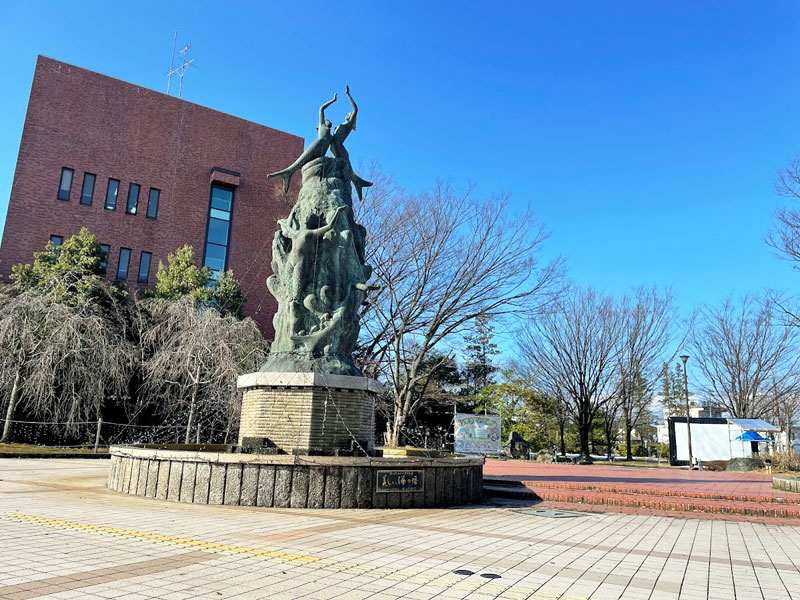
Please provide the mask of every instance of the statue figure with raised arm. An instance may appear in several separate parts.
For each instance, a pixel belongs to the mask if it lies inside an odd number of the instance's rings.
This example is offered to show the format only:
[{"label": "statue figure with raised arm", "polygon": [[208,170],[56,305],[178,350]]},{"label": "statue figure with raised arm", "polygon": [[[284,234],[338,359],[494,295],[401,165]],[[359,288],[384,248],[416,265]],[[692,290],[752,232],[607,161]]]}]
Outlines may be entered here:
[{"label": "statue figure with raised arm", "polygon": [[325,118],[325,109],[337,101],[337,93],[333,98],[321,106],[319,110],[319,124],[317,128],[318,138],[288,167],[282,170],[268,175],[269,178],[281,177],[284,181],[284,193],[288,191],[292,176],[295,172],[314,159],[324,157],[333,140],[331,133],[332,125],[331,121]]},{"label": "statue figure with raised arm", "polygon": [[363,200],[362,193],[363,187],[373,186],[372,182],[367,181],[355,174],[350,163],[349,154],[344,144],[351,131],[355,131],[358,107],[351,94],[350,95],[349,84],[346,88],[346,94],[350,100],[353,110],[346,115],[345,121],[336,128],[332,137],[332,141],[330,146],[332,155],[336,158],[340,158],[346,161],[350,171],[350,177],[360,200]]},{"label": "statue figure with raised arm", "polygon": [[[295,204],[287,218],[279,220],[272,244],[272,273],[266,284],[279,305],[273,319],[275,335],[267,361],[259,370],[270,372],[315,372],[346,375],[361,375],[352,358],[359,331],[359,310],[371,288],[367,283],[373,270],[365,261],[365,229],[355,221],[352,209],[352,190],[353,184],[360,198],[363,188],[373,184],[354,174],[344,142],[355,126],[358,109],[347,87],[347,94],[353,109],[333,133],[331,121],[325,118],[325,110],[337,100],[336,95],[319,109],[318,137],[291,166],[268,176],[282,179],[287,192],[294,172],[301,171],[302,184]],[[329,147],[333,156],[326,156]]]}]

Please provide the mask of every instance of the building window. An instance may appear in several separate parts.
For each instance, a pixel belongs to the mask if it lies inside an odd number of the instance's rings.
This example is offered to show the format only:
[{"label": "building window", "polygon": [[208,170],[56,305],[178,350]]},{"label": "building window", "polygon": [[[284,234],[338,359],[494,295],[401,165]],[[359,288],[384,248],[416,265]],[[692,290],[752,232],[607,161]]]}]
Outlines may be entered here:
[{"label": "building window", "polygon": [[54,248],[58,248],[63,242],[63,236],[55,235],[51,235],[50,237],[50,241]]},{"label": "building window", "polygon": [[126,213],[129,214],[135,215],[137,211],[139,197],[140,185],[132,182],[129,186],[129,190],[126,208]]},{"label": "building window", "polygon": [[233,189],[214,184],[211,188],[211,193],[207,234],[203,264],[213,270],[212,275],[215,279],[219,272],[224,271],[226,266],[233,198]]},{"label": "building window", "polygon": [[88,173],[84,174],[82,189],[81,193],[80,204],[91,206],[93,201],[93,196],[96,178],[95,174]]},{"label": "building window", "polygon": [[119,190],[119,180],[109,178],[108,183],[107,192],[106,196],[105,209],[110,210],[116,210],[117,199]]},{"label": "building window", "polygon": [[59,188],[57,198],[62,201],[69,201],[74,170],[72,169],[64,167],[61,171],[61,175]]},{"label": "building window", "polygon": [[127,248],[120,248],[119,261],[118,259],[117,280],[127,280],[130,257],[131,250]]},{"label": "building window", "polygon": [[100,244],[101,251],[102,255],[100,266],[101,271],[104,276],[106,275],[107,271],[108,264],[108,260],[110,255],[110,246],[106,244]]},{"label": "building window", "polygon": [[138,275],[137,282],[141,284],[147,284],[149,281],[149,274],[151,259],[151,253],[149,252],[142,251],[141,254],[139,266],[139,271]]},{"label": "building window", "polygon": [[148,199],[148,206],[147,208],[146,217],[152,219],[156,219],[157,215],[160,195],[160,190],[155,188],[150,188]]}]

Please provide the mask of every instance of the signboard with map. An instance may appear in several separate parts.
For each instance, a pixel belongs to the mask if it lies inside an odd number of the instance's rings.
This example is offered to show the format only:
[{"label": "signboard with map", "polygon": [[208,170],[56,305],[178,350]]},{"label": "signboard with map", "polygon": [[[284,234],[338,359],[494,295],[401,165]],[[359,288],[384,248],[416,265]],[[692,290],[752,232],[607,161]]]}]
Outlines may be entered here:
[{"label": "signboard with map", "polygon": [[458,413],[455,418],[455,452],[463,454],[503,454],[501,439],[501,423],[499,415],[488,415],[462,414]]}]

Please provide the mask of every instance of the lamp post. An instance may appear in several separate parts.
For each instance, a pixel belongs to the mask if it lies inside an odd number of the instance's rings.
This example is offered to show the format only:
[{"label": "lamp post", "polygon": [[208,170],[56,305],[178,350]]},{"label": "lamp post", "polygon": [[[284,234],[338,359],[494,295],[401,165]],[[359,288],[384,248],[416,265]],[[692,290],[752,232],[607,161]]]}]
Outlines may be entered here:
[{"label": "lamp post", "polygon": [[693,467],[692,441],[690,423],[690,410],[688,390],[688,381],[686,365],[689,358],[689,355],[681,355],[680,358],[683,364],[684,386],[686,413],[689,463],[690,471]]}]

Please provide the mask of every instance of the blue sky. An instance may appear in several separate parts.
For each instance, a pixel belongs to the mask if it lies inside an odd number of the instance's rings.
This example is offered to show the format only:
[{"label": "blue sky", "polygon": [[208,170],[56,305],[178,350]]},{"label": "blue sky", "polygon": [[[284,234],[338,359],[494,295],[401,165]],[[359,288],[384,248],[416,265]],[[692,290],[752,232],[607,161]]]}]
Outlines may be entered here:
[{"label": "blue sky", "polygon": [[[520,207],[530,202],[552,234],[546,248],[550,255],[563,254],[573,280],[617,294],[639,284],[673,285],[684,312],[703,302],[715,303],[730,293],[773,287],[793,292],[800,283],[800,274],[774,256],[763,241],[774,209],[788,203],[771,189],[776,169],[800,152],[800,4],[793,2],[381,2],[283,2],[179,3],[47,2],[4,0],[0,6],[0,81],[0,218],[4,219],[36,55],[40,53],[163,92],[174,30],[179,27],[179,44],[189,42],[198,68],[188,72],[183,93],[186,99],[306,137],[313,136],[318,105],[349,83],[360,106],[359,130],[348,142],[354,160],[376,160],[404,186],[418,190],[443,177],[461,185],[473,181],[480,195],[509,190]],[[342,101],[332,108],[332,121],[342,118],[347,108]]]}]

